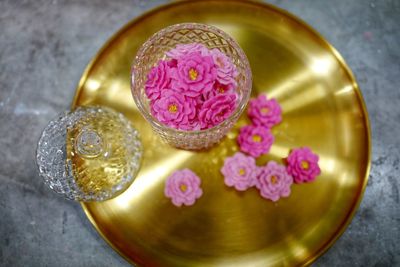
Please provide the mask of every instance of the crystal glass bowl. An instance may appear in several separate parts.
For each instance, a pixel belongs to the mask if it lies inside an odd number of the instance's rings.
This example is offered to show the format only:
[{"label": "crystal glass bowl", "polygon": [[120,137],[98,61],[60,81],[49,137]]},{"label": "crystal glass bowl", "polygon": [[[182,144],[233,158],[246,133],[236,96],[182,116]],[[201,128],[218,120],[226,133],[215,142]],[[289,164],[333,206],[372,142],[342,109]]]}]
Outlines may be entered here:
[{"label": "crystal glass bowl", "polygon": [[36,158],[39,174],[43,178],[46,185],[56,192],[68,199],[79,201],[102,201],[115,197],[129,187],[135,178],[140,166],[142,151],[142,146],[138,132],[122,114],[105,107],[79,107],[74,111],[61,114],[50,122],[44,130],[38,143]]},{"label": "crystal glass bowl", "polygon": [[[230,130],[246,107],[251,93],[252,77],[250,66],[247,57],[236,41],[223,31],[215,27],[209,25],[194,23],[184,23],[170,26],[161,30],[148,39],[140,48],[134,60],[131,71],[131,89],[134,100],[139,110],[144,117],[151,125],[153,129],[164,141],[173,146],[185,149],[201,149],[210,147],[220,141]],[[168,58],[165,53],[180,44],[189,44],[191,43],[199,43],[204,45],[209,49],[217,48],[232,60],[236,67],[239,73],[236,79],[238,84],[237,90],[238,96],[237,104],[236,108],[229,117],[220,124],[208,129],[190,131],[178,130],[165,125],[159,122],[151,113],[148,96],[147,98],[145,91],[145,83],[150,69],[157,64],[159,60]]]}]

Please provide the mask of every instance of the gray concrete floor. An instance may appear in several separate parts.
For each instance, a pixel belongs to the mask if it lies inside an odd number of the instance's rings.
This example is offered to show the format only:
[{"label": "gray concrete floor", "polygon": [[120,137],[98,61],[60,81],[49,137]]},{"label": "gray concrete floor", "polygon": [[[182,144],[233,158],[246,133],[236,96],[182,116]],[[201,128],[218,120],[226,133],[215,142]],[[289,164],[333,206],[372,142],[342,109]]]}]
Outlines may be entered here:
[{"label": "gray concrete floor", "polygon": [[[55,114],[69,107],[78,80],[87,63],[107,39],[124,24],[144,11],[165,1],[96,0],[92,1],[42,0],[33,1],[15,0],[0,0],[0,266],[129,266],[99,236],[86,218],[79,205],[58,197],[44,186],[36,173],[34,152],[37,140],[42,129]],[[356,75],[369,110],[373,137],[373,160],[371,174],[362,204],[353,221],[345,233],[329,251],[316,261],[315,266],[400,266],[400,260],[399,152],[400,142],[400,29],[400,0],[346,0],[324,1],[302,0],[271,0],[270,2],[284,8],[297,15],[312,25],[339,50]]]}]

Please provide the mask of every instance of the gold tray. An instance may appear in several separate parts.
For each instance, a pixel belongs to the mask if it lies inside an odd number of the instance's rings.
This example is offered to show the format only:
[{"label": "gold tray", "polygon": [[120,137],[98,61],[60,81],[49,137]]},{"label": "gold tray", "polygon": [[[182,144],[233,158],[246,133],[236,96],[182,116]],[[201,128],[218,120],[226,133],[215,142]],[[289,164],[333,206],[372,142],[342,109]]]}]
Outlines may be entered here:
[{"label": "gold tray", "polygon": [[[144,146],[144,157],[139,175],[127,191],[116,198],[105,202],[81,204],[89,219],[104,239],[118,252],[130,262],[143,266],[249,266],[254,267],[308,265],[329,248],[342,233],[351,220],[361,200],[367,182],[370,165],[371,138],[367,112],[357,84],[349,68],[335,49],[314,30],[296,17],[270,5],[255,2],[208,0],[200,1],[176,2],[153,10],[129,23],[109,40],[86,68],[79,83],[73,105],[102,105],[112,107],[128,116],[141,133]],[[253,96],[263,92],[278,99],[283,109],[283,122],[273,130],[276,140],[269,154],[258,159],[259,166],[270,160],[278,161],[287,156],[290,148],[307,145],[319,154],[322,174],[313,184],[293,185],[291,196],[276,203],[262,199],[254,188],[241,193],[225,186],[219,170],[225,157],[234,154],[238,149],[235,141],[239,128],[249,122],[244,114],[222,143],[208,151],[192,152],[174,149],[162,143],[139,113],[132,99],[130,89],[130,65],[138,49],[145,40],[163,27],[182,22],[197,22],[210,24],[219,27],[235,38],[247,54],[253,71]],[[192,168],[202,178],[203,196],[194,206],[177,208],[163,194],[165,178],[176,169]]]}]

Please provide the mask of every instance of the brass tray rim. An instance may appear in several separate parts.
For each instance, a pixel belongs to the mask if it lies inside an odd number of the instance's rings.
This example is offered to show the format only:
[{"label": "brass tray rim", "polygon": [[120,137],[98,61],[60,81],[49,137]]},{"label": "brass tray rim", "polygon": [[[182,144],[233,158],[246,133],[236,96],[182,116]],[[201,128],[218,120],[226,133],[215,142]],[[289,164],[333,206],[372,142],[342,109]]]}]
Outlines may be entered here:
[{"label": "brass tray rim", "polygon": [[[366,132],[368,141],[367,154],[367,164],[362,186],[357,200],[354,204],[344,222],[338,228],[335,234],[331,236],[328,242],[322,245],[318,251],[304,262],[301,266],[308,266],[330,249],[333,245],[343,234],[351,222],[360,205],[363,198],[370,174],[372,150],[371,128],[368,111],[363,97],[361,91],[354,74],[341,55],[323,36],[310,25],[300,18],[289,12],[272,4],[260,2],[256,0],[224,0],[228,4],[232,2],[246,2],[257,6],[263,9],[272,9],[297,22],[320,40],[325,47],[329,50],[338,61],[352,83],[363,113],[366,127]],[[180,1],[176,1],[155,7],[143,13],[139,16],[133,19],[128,22],[113,34],[107,40],[89,62],[85,68],[75,90],[75,94],[72,101],[71,107],[72,111],[76,106],[77,101],[83,86],[86,81],[91,70],[94,64],[100,56],[108,47],[114,41],[125,31],[135,24],[147,17],[155,13],[161,12],[166,9],[185,4],[185,0]],[[123,258],[129,263],[133,265],[140,266],[130,258],[123,254],[103,233],[99,228],[84,202],[80,202],[81,206],[92,225],[107,244]],[[212,2],[215,0],[206,0]],[[201,0],[193,0],[196,1],[203,1]]]}]

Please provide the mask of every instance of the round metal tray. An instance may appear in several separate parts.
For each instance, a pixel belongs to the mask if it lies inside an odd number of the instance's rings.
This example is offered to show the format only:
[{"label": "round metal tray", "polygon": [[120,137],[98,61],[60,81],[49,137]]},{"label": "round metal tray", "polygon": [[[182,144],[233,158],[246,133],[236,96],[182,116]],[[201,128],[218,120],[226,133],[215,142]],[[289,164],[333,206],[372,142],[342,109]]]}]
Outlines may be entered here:
[{"label": "round metal tray", "polygon": [[[367,112],[357,84],[349,68],[335,49],[308,25],[292,15],[275,7],[257,2],[206,0],[176,2],[153,10],[127,24],[108,41],[87,67],[79,83],[73,105],[105,105],[124,113],[141,133],[144,149],[143,163],[139,175],[127,191],[116,198],[105,202],[81,204],[87,216],[104,239],[129,262],[144,266],[288,266],[309,264],[330,247],[346,228],[359,204],[367,182],[370,165],[371,140]],[[246,115],[242,116],[236,126],[220,144],[207,151],[195,152],[179,150],[162,143],[139,113],[132,99],[130,89],[130,65],[138,49],[145,40],[163,27],[182,22],[199,22],[217,26],[235,38],[247,54],[253,71],[253,97],[262,92],[278,99],[283,109],[283,122],[272,129],[276,139],[269,154],[257,159],[259,166],[270,160],[278,161],[287,156],[290,149],[299,146],[309,146],[319,155],[322,174],[313,184],[293,185],[291,196],[274,203],[261,198],[255,188],[241,193],[225,186],[219,170],[225,157],[232,155],[238,150],[236,139],[239,128],[249,122]],[[194,206],[177,208],[163,194],[165,180],[173,171],[182,168],[190,168],[202,178],[203,196]]]}]

